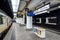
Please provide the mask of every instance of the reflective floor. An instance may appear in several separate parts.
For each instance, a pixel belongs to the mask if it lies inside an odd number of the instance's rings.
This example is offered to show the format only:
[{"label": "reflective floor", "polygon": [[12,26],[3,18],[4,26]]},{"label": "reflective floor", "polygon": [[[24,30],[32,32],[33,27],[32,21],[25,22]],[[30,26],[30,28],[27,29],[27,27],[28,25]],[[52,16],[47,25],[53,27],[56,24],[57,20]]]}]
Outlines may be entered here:
[{"label": "reflective floor", "polygon": [[[11,37],[9,38],[12,38],[8,40],[10,40],[60,40],[60,35],[50,31],[47,29],[46,32],[46,38],[42,39],[43,38],[40,38],[33,33],[33,30],[26,30],[26,26],[21,25],[17,23],[13,23],[11,30],[10,28],[10,33],[12,31],[14,33],[11,33]],[[8,36],[9,32],[8,32],[5,38],[3,39],[6,40],[7,40],[9,39],[6,37],[10,37]],[[13,34],[13,35],[12,36],[12,34]]]}]

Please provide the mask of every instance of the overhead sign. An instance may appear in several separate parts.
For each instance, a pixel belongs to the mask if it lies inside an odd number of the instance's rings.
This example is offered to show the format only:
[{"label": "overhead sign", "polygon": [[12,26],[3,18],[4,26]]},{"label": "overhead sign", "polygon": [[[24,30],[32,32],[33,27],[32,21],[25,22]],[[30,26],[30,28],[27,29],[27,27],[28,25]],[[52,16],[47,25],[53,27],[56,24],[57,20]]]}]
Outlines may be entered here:
[{"label": "overhead sign", "polygon": [[34,16],[33,11],[28,11],[27,16]]}]

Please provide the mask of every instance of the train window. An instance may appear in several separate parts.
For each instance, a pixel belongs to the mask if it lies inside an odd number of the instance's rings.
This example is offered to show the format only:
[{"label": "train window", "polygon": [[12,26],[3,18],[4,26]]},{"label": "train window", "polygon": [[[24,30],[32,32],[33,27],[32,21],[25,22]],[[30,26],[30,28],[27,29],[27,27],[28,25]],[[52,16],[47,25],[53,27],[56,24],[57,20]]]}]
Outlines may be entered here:
[{"label": "train window", "polygon": [[0,24],[4,24],[7,23],[7,17],[5,12],[1,10],[0,11]]},{"label": "train window", "polygon": [[7,19],[6,16],[1,17],[3,18],[3,23],[7,23]]},{"label": "train window", "polygon": [[47,17],[46,20],[46,24],[56,25],[57,21],[57,18],[55,17]]},{"label": "train window", "polygon": [[4,16],[0,15],[0,24],[3,24],[3,18],[2,17]]}]

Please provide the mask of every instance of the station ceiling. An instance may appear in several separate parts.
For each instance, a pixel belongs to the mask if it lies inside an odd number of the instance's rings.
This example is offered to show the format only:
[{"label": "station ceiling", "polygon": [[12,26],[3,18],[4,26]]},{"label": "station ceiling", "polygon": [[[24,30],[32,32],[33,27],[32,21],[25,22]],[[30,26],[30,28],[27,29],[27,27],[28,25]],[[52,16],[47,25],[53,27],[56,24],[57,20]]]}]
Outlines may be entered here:
[{"label": "station ceiling", "polygon": [[[28,6],[27,7],[31,10],[32,10],[36,7],[42,3],[43,4],[45,2],[50,2],[52,7],[54,5],[60,3],[60,0],[31,0]],[[22,0],[20,2],[20,6],[19,10],[22,10],[26,4],[26,0]],[[27,0],[28,1],[30,0]]]},{"label": "station ceiling", "polygon": [[[9,16],[13,17],[13,12],[17,12],[18,10],[20,13],[21,11],[23,12],[25,8],[29,8],[30,10],[35,10],[36,7],[41,6],[41,4],[44,4],[44,2],[50,2],[51,3],[51,6],[55,5],[55,4],[60,3],[60,0],[0,0],[0,9],[2,9],[4,11],[4,9],[8,16],[9,15]],[[11,5],[11,2],[12,2],[12,5]],[[14,7],[13,7],[14,6]],[[13,9],[12,8],[13,8]],[[13,11],[13,12],[12,11]]]}]

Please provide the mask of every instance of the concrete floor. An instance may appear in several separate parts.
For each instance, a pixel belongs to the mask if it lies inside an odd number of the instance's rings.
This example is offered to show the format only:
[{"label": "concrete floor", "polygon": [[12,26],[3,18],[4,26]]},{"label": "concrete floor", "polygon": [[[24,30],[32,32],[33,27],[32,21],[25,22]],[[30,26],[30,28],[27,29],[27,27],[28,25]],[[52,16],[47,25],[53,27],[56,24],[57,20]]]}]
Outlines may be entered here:
[{"label": "concrete floor", "polygon": [[15,40],[60,40],[60,35],[50,31],[50,30],[47,29],[46,32],[46,38],[42,39],[43,38],[40,38],[33,33],[33,30],[28,31],[28,29],[26,32],[26,26],[22,26],[16,23],[15,24],[14,22],[12,26],[15,31]]},{"label": "concrete floor", "polygon": [[19,26],[16,26],[16,40],[60,40],[60,35],[57,34],[49,31],[47,29],[46,34],[46,38],[42,39],[37,36],[33,33],[33,30],[29,31],[26,31],[26,27],[25,26],[21,26],[18,24],[14,23],[13,26],[15,24]]}]

